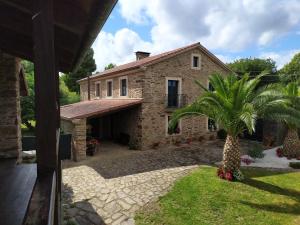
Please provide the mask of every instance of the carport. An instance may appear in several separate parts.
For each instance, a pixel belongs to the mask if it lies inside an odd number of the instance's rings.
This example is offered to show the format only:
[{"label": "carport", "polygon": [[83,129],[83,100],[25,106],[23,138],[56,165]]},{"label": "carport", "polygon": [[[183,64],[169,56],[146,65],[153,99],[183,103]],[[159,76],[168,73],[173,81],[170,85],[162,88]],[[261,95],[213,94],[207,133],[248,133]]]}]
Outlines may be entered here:
[{"label": "carport", "polygon": [[86,139],[91,137],[100,141],[100,149],[101,147],[101,142],[105,140],[109,140],[129,145],[138,149],[140,144],[141,132],[141,121],[140,117],[141,113],[141,107],[142,99],[100,99],[96,100],[84,101],[64,106],[61,107],[61,127],[63,132],[67,134],[72,134],[72,159],[76,161],[82,160],[86,158]]}]

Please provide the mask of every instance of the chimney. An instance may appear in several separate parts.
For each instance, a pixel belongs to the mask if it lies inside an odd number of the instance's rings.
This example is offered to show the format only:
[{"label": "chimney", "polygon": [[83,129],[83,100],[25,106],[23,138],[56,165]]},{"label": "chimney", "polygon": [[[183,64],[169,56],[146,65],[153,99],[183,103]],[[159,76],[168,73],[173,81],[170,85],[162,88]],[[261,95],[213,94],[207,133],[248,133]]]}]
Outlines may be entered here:
[{"label": "chimney", "polygon": [[135,51],[136,57],[136,59],[137,61],[148,57],[150,56],[150,53],[146,52],[138,51],[136,53]]}]

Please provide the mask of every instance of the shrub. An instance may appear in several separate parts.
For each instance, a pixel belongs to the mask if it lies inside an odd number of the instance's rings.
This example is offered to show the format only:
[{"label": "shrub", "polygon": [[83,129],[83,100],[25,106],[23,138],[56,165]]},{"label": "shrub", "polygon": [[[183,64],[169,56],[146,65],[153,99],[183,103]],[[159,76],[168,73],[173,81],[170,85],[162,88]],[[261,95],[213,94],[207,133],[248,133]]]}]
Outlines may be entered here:
[{"label": "shrub", "polygon": [[248,155],[253,158],[255,159],[256,158],[263,158],[264,156],[263,149],[261,145],[257,144],[252,147],[254,148],[252,148],[248,151]]},{"label": "shrub", "polygon": [[281,158],[282,156],[283,158],[283,152],[282,148],[277,148],[276,151],[277,156]]},{"label": "shrub", "polygon": [[239,170],[237,170],[233,172],[229,171],[225,171],[223,167],[224,166],[220,166],[217,171],[217,176],[222,179],[224,179],[228,181],[241,181],[245,178],[244,177],[241,171]]},{"label": "shrub", "polygon": [[217,131],[217,137],[220,139],[225,140],[227,136],[227,132],[223,129],[221,129]]},{"label": "shrub", "polygon": [[290,161],[289,166],[295,169],[300,169],[300,162],[291,162]]},{"label": "shrub", "polygon": [[209,140],[211,141],[216,139],[215,135],[213,134],[209,136]]},{"label": "shrub", "polygon": [[198,141],[201,142],[205,140],[205,137],[203,136],[199,136]]},{"label": "shrub", "polygon": [[244,176],[240,170],[236,170],[233,172],[233,176],[235,180],[240,181],[244,180]]},{"label": "shrub", "polygon": [[254,162],[254,161],[248,158],[241,158],[241,162],[246,163],[244,164],[249,165]]}]

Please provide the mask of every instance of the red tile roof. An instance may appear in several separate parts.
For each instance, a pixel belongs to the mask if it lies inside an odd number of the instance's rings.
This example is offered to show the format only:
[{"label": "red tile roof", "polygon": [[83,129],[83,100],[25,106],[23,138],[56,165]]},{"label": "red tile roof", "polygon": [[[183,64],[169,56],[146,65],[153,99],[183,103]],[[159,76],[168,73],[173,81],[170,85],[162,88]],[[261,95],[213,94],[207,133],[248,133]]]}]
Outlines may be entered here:
[{"label": "red tile roof", "polygon": [[94,116],[97,116],[114,112],[134,106],[142,103],[142,99],[102,99],[98,100],[84,101],[68,105],[62,106],[61,109],[61,118],[69,120],[73,119],[86,118]]},{"label": "red tile roof", "polygon": [[[208,50],[198,42],[197,43],[173,50],[156,55],[144,58],[140,60],[135,61],[115,67],[116,68],[109,69],[99,73],[90,76],[91,80],[93,78],[100,77],[109,76],[117,73],[139,68],[143,66],[147,66],[161,61],[168,58],[192,49],[194,48],[198,48],[214,61],[214,62],[218,64],[222,67],[230,72],[232,72],[226,65]],[[81,81],[85,80],[88,78],[83,78],[85,79],[78,80]]]}]

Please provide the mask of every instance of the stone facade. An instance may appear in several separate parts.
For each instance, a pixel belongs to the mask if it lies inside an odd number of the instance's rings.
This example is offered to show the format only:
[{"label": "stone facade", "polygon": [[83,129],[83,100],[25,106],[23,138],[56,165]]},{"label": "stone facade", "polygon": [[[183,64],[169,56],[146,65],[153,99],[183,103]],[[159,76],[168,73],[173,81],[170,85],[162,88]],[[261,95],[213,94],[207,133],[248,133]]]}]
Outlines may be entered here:
[{"label": "stone facade", "polygon": [[[152,146],[170,144],[187,141],[187,139],[192,139],[207,138],[215,134],[208,131],[208,117],[193,117],[182,119],[181,124],[181,133],[174,135],[167,135],[167,115],[171,115],[171,112],[167,110],[165,105],[166,99],[165,95],[167,86],[167,78],[171,78],[180,79],[182,88],[181,93],[186,96],[187,104],[192,103],[202,92],[198,86],[193,82],[196,80],[200,81],[204,86],[208,86],[208,76],[215,72],[219,72],[223,74],[229,73],[220,66],[211,60],[208,56],[197,49],[195,49],[162,61],[149,67],[148,67],[145,73],[145,82],[143,92],[143,106],[142,115],[143,119],[142,125],[142,129],[143,139],[142,147],[146,149]],[[201,69],[191,69],[191,60],[192,54],[197,54],[201,56]]]},{"label": "stone facade", "polygon": [[21,130],[20,126],[21,122],[20,95],[19,77],[20,69],[20,60],[16,58],[9,55],[5,54],[0,51],[0,158],[20,158],[20,153],[22,148],[21,139]]},{"label": "stone facade", "polygon": [[[126,76],[128,80],[128,96],[125,98],[142,98],[143,102],[139,114],[135,115],[138,120],[129,120],[129,123],[136,123],[140,120],[140,124],[136,125],[138,128],[134,138],[138,143],[139,149],[148,149],[160,145],[166,145],[180,142],[184,142],[201,138],[207,139],[211,136],[215,136],[215,132],[208,131],[208,117],[193,117],[180,120],[180,134],[169,135],[167,131],[167,116],[173,112],[166,108],[166,101],[167,79],[178,79],[180,83],[180,94],[184,95],[188,103],[192,103],[197,96],[201,95],[201,91],[194,81],[199,80],[203,85],[208,87],[208,76],[215,72],[218,72],[224,75],[230,72],[213,60],[199,48],[192,48],[194,49],[173,56],[151,65],[142,67],[126,74],[120,72],[115,74],[94,77],[90,79],[91,100],[95,98],[95,83],[100,81],[101,91],[100,98],[106,98],[106,84],[107,80],[113,80],[113,94],[112,98],[122,98],[119,94],[120,87],[119,78]],[[87,100],[87,81],[80,81],[81,100]],[[192,68],[192,59],[193,54],[199,56],[199,68]],[[122,122],[119,126],[123,126]]]},{"label": "stone facade", "polygon": [[61,120],[61,127],[62,131],[66,134],[72,134],[72,149],[71,153],[73,161],[80,161],[86,158],[86,119],[75,119],[71,121],[67,120]]},{"label": "stone facade", "polygon": [[[91,99],[95,99],[99,98],[95,96],[95,83],[100,82],[100,99],[101,98],[107,98],[107,88],[106,83],[109,79],[113,81],[113,94],[112,98],[142,98],[142,94],[143,86],[142,86],[144,74],[141,70],[138,72],[131,73],[129,74],[123,73],[113,77],[92,79],[90,81],[90,97]],[[128,96],[124,97],[120,95],[120,77],[125,78],[125,76],[128,80]],[[80,91],[81,101],[85,101],[88,100],[88,86],[86,81],[80,83]]]}]

